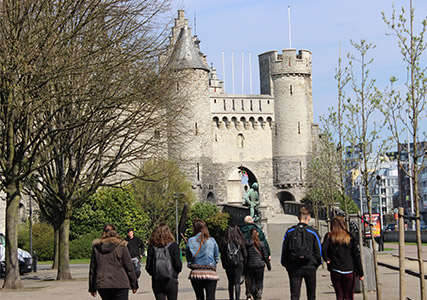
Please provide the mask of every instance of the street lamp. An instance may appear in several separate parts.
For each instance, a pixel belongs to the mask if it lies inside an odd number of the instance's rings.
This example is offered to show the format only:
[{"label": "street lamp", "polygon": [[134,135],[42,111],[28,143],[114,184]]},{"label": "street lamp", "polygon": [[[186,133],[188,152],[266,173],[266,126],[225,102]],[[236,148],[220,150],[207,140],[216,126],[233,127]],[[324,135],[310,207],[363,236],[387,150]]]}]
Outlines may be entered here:
[{"label": "street lamp", "polygon": [[378,175],[376,176],[377,186],[377,194],[379,199],[380,213],[380,227],[381,231],[383,227],[383,217],[382,200],[382,195],[381,191],[382,183],[382,179],[380,175]]},{"label": "street lamp", "polygon": [[174,192],[173,197],[175,201],[175,207],[176,223],[176,241],[178,244],[179,239],[178,226],[178,199],[184,194],[180,193],[175,193]]}]

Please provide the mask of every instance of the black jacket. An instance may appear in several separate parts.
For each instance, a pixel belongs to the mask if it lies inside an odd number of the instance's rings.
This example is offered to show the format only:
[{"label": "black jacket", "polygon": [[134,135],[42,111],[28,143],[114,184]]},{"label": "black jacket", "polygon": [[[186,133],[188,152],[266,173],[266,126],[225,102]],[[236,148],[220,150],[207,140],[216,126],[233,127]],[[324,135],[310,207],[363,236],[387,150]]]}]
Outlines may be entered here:
[{"label": "black jacket", "polygon": [[253,223],[244,223],[244,224],[240,226],[240,230],[247,240],[248,238],[249,240],[251,232],[250,234],[251,229],[255,229],[257,230],[260,241],[263,242],[267,250],[268,255],[271,256],[271,252],[270,249],[269,244],[261,228],[255,224]]},{"label": "black jacket", "polygon": [[269,257],[266,246],[263,242],[260,242],[260,246],[259,248],[255,245],[253,240],[251,239],[247,239],[246,241],[246,245],[248,256],[246,267],[247,269],[260,268],[264,268],[266,263],[269,270],[271,269],[271,267],[270,262],[268,257]]},{"label": "black jacket", "polygon": [[89,279],[89,292],[94,292],[99,289],[114,288],[123,289],[121,288],[132,289],[138,289],[138,284],[136,274],[126,245],[126,241],[116,237],[108,237],[110,238],[97,239],[93,241],[92,248],[92,256],[90,264]]},{"label": "black jacket", "polygon": [[142,241],[139,237],[135,236],[131,239],[128,237],[125,238],[125,239],[128,243],[128,245],[127,246],[131,256],[131,258],[138,257],[139,259],[141,255],[142,256],[144,252],[144,245]]},{"label": "black jacket", "polygon": [[[223,240],[219,246],[219,250],[221,255],[221,262],[224,269],[232,269],[237,267],[227,265],[225,258],[227,254],[227,242],[226,244]],[[244,245],[240,245],[239,257],[241,262],[244,264],[242,265],[246,265],[247,258],[248,254],[247,253],[246,244],[242,244]],[[238,243],[239,242],[235,242],[236,246]]]},{"label": "black jacket", "polygon": [[331,260],[328,266],[328,271],[337,270],[346,272],[351,271],[356,271],[357,276],[362,277],[364,274],[360,254],[356,239],[351,234],[350,242],[348,245],[344,244],[340,245],[333,243],[330,238],[329,233],[325,235],[324,241],[322,245],[323,251],[323,257],[325,261]]},{"label": "black jacket", "polygon": [[[322,255],[322,247],[321,243],[320,236],[317,230],[310,226],[304,223],[298,223],[298,224],[288,229],[285,234],[282,246],[281,263],[287,270],[288,272],[292,272],[298,269],[310,269],[314,270],[318,268],[322,261],[321,259]],[[306,229],[309,234],[309,248],[312,249],[312,258],[307,261],[296,261],[291,259],[289,248],[289,241],[294,235],[296,226],[300,226]]]},{"label": "black jacket", "polygon": [[[173,242],[169,247],[168,249],[170,254],[172,265],[173,272],[172,275],[175,278],[177,278],[179,273],[182,271],[182,265],[179,247],[178,246],[176,242]],[[147,251],[146,270],[149,274],[151,276],[153,275],[154,261],[155,251],[152,245],[149,245]]]}]

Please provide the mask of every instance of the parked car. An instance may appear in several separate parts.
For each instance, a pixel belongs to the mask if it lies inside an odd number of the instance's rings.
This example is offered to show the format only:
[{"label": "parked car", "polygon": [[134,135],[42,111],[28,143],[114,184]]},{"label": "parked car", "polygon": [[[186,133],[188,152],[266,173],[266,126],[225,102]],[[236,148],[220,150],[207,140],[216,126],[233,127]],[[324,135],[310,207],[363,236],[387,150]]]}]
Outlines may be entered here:
[{"label": "parked car", "polygon": [[[32,265],[33,261],[31,256],[30,253],[22,249],[18,248],[18,250],[19,270],[21,275],[28,273],[32,271]],[[5,237],[1,232],[0,234],[0,276],[4,276],[5,264]]]},{"label": "parked car", "polygon": [[396,224],[394,223],[389,223],[385,226],[384,231],[395,231],[396,229]]}]

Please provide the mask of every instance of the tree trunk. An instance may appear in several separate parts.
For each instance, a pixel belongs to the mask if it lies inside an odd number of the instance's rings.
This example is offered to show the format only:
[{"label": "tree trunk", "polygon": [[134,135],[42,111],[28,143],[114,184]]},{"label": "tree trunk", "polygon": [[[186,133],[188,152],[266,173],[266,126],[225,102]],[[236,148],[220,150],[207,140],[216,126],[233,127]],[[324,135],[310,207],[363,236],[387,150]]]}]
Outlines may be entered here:
[{"label": "tree trunk", "polygon": [[52,266],[52,269],[56,270],[58,269],[59,259],[59,226],[55,224],[53,225],[54,229],[54,258]]},{"label": "tree trunk", "polygon": [[6,268],[5,281],[4,279],[3,289],[22,289],[23,287],[20,277],[19,268],[19,261],[17,256],[18,248],[18,229],[19,209],[19,205],[21,197],[20,193],[19,182],[15,181],[8,184],[5,188],[7,196],[6,205],[6,251],[5,256]]},{"label": "tree trunk", "polygon": [[[381,300],[381,290],[379,280],[378,262],[377,259],[376,245],[372,226],[370,226],[371,237],[372,243],[372,248],[374,263],[374,267],[376,286],[376,298],[377,300]],[[372,205],[372,200],[369,194],[369,192],[367,192],[368,205],[369,215],[369,223],[372,224],[372,210],[371,203]]]},{"label": "tree trunk", "polygon": [[420,220],[419,218],[420,216],[418,186],[418,173],[416,173],[413,179],[413,188],[414,196],[415,216],[417,217],[416,222],[416,235],[417,249],[419,269],[420,287],[420,291],[421,295],[420,299],[426,300],[425,279],[425,275],[423,258],[422,245],[421,233],[420,224]]},{"label": "tree trunk", "polygon": [[58,252],[59,260],[57,276],[57,280],[71,280],[72,278],[70,270],[69,259],[69,239],[70,221],[70,217],[65,217],[62,222],[59,229],[59,254]]}]

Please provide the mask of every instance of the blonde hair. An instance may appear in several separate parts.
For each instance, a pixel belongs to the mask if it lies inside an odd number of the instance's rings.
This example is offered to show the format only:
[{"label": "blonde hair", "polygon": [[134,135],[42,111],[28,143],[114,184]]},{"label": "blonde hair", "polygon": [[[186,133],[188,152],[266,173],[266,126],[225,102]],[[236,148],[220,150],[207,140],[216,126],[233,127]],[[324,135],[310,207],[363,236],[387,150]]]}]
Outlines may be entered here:
[{"label": "blonde hair", "polygon": [[349,233],[346,228],[345,218],[341,216],[337,216],[332,219],[331,224],[331,232],[329,232],[329,236],[332,242],[335,244],[341,245],[344,244],[348,245],[350,242],[351,237]]}]

